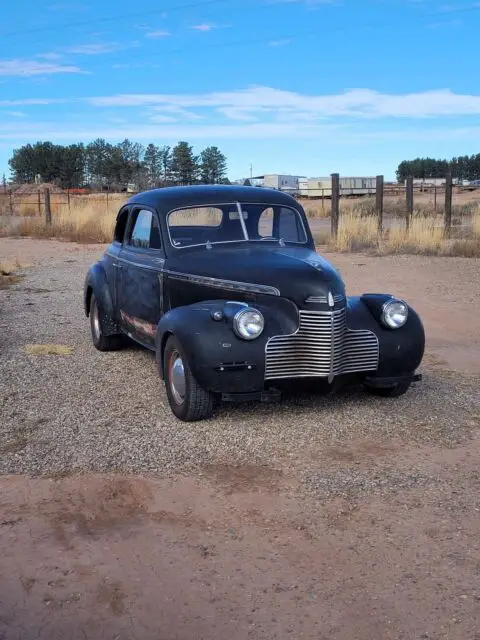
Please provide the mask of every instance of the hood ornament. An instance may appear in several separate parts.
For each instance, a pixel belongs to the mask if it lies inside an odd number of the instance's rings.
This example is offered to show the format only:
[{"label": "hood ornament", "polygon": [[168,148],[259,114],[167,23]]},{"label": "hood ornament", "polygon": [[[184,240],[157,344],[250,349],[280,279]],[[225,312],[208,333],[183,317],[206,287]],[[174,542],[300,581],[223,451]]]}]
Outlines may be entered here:
[{"label": "hood ornament", "polygon": [[329,307],[333,308],[334,306],[334,298],[330,290],[328,293],[328,303]]}]

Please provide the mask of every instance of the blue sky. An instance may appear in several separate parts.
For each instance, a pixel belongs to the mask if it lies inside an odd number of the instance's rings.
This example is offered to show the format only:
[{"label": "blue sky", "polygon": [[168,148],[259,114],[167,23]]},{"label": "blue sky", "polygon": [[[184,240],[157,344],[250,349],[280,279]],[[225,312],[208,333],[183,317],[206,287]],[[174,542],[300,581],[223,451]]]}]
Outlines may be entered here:
[{"label": "blue sky", "polygon": [[143,143],[172,144],[187,139],[197,150],[214,143],[227,155],[231,179],[247,176],[252,162],[254,173],[291,173],[315,177],[337,172],[347,175],[371,175],[382,173],[391,180],[400,160],[426,155],[446,157],[480,152],[480,78],[478,74],[480,2],[417,0],[148,0],[136,4],[122,0],[37,0],[34,12],[30,0],[17,0],[3,7],[0,34],[0,173],[7,170],[11,150],[27,142],[42,140],[67,143],[104,137],[116,143],[126,137]]}]

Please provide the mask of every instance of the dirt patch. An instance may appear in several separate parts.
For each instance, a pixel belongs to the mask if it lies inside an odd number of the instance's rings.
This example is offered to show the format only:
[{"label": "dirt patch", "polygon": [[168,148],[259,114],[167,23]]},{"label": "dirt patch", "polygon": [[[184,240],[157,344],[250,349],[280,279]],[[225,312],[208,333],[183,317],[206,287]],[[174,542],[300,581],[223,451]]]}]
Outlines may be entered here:
[{"label": "dirt patch", "polygon": [[63,488],[61,482],[57,482],[52,489],[51,498],[41,510],[42,515],[48,519],[58,540],[68,547],[75,536],[96,537],[104,535],[110,531],[127,527],[139,522],[148,512],[148,505],[151,499],[150,489],[147,484],[138,479],[131,479],[119,477],[103,479],[99,482],[94,484],[80,480],[79,489],[74,495],[69,489]]},{"label": "dirt patch", "polygon": [[[422,455],[430,472],[440,464],[443,482],[414,487],[402,486],[394,496],[333,497],[321,505],[307,498],[299,500],[281,492],[258,494],[255,489],[233,493],[221,479],[231,471],[219,471],[219,482],[185,477],[161,481],[95,476],[70,478],[58,481],[5,478],[1,481],[0,518],[6,513],[18,521],[0,528],[0,544],[9,544],[10,553],[1,555],[0,569],[4,578],[0,585],[0,633],[8,640],[21,636],[22,640],[138,638],[146,640],[197,638],[201,640],[296,638],[347,640],[434,638],[441,640],[476,638],[479,600],[478,583],[478,478],[478,450],[468,446],[453,451],[447,460],[435,448],[423,448]],[[72,525],[68,547],[52,530],[52,516]],[[404,454],[418,458],[414,448]],[[390,465],[395,465],[395,454],[391,454]],[[202,521],[203,527],[190,525]]]},{"label": "dirt patch", "polygon": [[248,491],[266,491],[270,492],[279,490],[283,475],[282,471],[263,466],[246,464],[242,465],[238,465],[216,464],[203,467],[202,472],[207,478],[211,478],[229,494]]}]

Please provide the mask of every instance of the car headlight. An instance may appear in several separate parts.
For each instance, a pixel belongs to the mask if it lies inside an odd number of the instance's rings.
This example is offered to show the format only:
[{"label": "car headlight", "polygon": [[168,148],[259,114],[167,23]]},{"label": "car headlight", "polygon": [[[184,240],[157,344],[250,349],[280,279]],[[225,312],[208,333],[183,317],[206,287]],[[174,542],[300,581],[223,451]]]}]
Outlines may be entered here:
[{"label": "car headlight", "polygon": [[251,340],[260,336],[264,328],[264,318],[260,311],[252,308],[245,308],[240,311],[234,316],[233,323],[233,328],[236,335],[245,340]]},{"label": "car headlight", "polygon": [[408,316],[408,306],[404,301],[397,299],[392,299],[385,303],[382,308],[381,319],[385,326],[392,329],[397,329],[402,327],[406,323]]}]

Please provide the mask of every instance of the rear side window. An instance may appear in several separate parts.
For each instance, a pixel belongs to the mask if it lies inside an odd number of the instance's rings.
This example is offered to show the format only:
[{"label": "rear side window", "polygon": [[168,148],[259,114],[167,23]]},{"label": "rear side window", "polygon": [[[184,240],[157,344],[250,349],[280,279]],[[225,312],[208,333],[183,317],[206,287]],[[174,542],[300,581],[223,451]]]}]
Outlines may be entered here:
[{"label": "rear side window", "polygon": [[139,248],[150,249],[161,249],[160,231],[157,218],[150,210],[138,210],[134,212],[133,217],[131,232],[129,240],[129,245]]},{"label": "rear side window", "polygon": [[122,244],[125,234],[125,232],[128,219],[128,213],[129,213],[128,209],[123,209],[125,210],[120,211],[118,215],[114,232],[114,241]]},{"label": "rear side window", "polygon": [[255,235],[252,233],[252,239],[270,239],[277,240],[281,239],[286,242],[297,243],[305,243],[307,240],[301,217],[297,211],[288,207],[276,206],[263,208],[258,218],[258,228]]}]

